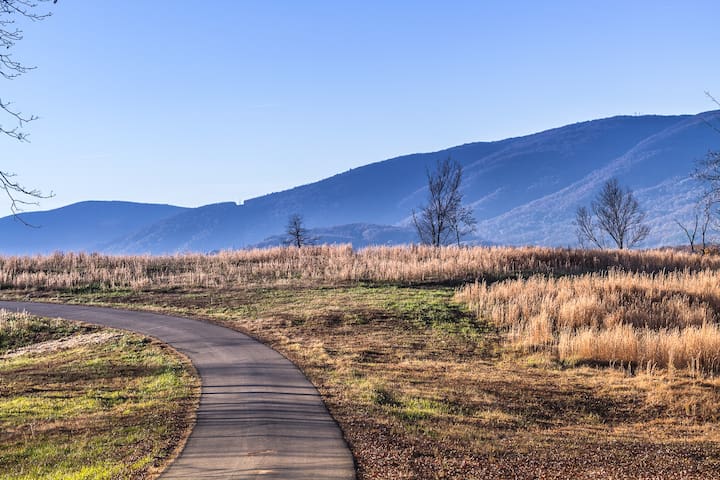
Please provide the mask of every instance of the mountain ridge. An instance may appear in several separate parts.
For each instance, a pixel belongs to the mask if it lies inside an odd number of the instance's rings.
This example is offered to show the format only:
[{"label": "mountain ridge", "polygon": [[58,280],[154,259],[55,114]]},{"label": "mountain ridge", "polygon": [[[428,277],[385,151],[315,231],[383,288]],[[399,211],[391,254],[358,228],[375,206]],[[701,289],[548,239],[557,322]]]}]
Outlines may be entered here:
[{"label": "mountain ridge", "polygon": [[[164,210],[155,205],[153,214],[129,223],[126,214],[121,222],[126,228],[113,230],[118,235],[97,234],[103,241],[88,243],[57,242],[56,249],[67,250],[71,247],[94,248],[110,253],[173,253],[191,251],[201,252],[278,243],[289,214],[300,213],[308,226],[332,242],[349,242],[357,246],[370,245],[368,238],[382,238],[382,243],[407,243],[411,238],[411,212],[424,202],[427,190],[426,169],[433,167],[436,161],[450,156],[464,167],[463,191],[467,204],[472,206],[478,221],[478,233],[467,242],[517,245],[526,244],[569,246],[576,242],[572,222],[578,205],[587,205],[605,180],[614,176],[635,191],[648,211],[648,221],[654,228],[644,247],[683,243],[684,235],[671,220],[688,216],[699,188],[688,179],[695,162],[709,151],[720,149],[720,136],[706,124],[720,120],[720,110],[692,115],[618,116],[575,123],[528,135],[489,142],[472,142],[432,152],[403,155],[354,168],[311,183],[245,200],[241,205],[226,202],[191,208],[167,206]],[[0,238],[0,253],[19,251],[19,232],[9,238]],[[101,225],[95,213],[87,216],[85,234],[92,236],[92,225]],[[62,218],[61,208],[44,213]],[[35,248],[24,253],[48,253]],[[76,218],[68,227],[79,226]],[[7,216],[0,223],[7,227]]]}]

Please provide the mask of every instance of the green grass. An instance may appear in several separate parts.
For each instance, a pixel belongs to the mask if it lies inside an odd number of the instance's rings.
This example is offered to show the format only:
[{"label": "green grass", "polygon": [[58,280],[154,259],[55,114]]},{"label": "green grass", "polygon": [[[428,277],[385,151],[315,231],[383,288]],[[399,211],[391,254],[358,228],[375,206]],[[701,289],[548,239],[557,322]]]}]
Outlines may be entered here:
[{"label": "green grass", "polygon": [[[197,381],[186,361],[162,345],[132,334],[124,334],[99,343],[90,343],[47,353],[32,353],[0,360],[0,479],[124,479],[147,478],[148,473],[158,468],[183,438],[188,428],[197,393]],[[67,336],[82,331],[70,322],[54,321],[51,325],[44,319],[29,317],[24,320],[30,330],[38,332],[47,327],[56,338],[62,332]]]},{"label": "green grass", "polygon": [[235,320],[239,318],[258,318],[269,315],[287,319],[297,326],[320,320],[328,323],[347,324],[366,324],[373,321],[386,319],[401,320],[413,328],[428,328],[464,336],[486,333],[488,326],[480,321],[463,305],[453,301],[455,288],[441,285],[417,287],[379,284],[358,284],[341,286],[306,286],[302,288],[280,286],[262,287],[253,286],[229,291],[205,289],[162,291],[153,290],[143,291],[120,290],[112,291],[87,290],[80,293],[75,289],[58,292],[48,298],[56,301],[93,304],[112,304],[119,307],[134,308],[141,305],[148,308],[188,315],[203,315],[218,320]]}]

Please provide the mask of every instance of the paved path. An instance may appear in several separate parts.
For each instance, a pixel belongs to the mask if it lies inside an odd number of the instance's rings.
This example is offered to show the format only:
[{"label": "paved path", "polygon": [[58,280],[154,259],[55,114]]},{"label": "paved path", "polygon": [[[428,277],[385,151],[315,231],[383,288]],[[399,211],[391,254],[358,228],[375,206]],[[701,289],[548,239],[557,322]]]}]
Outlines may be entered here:
[{"label": "paved path", "polygon": [[355,479],[354,462],[339,428],[328,412],[315,388],[293,364],[272,349],[238,332],[202,321],[149,313],[70,305],[0,301],[0,308],[25,311],[39,316],[67,318],[128,330],[151,336],[171,345],[189,357],[202,377],[202,390],[196,425],[182,453],[162,475],[162,479],[279,479],[288,480]]}]

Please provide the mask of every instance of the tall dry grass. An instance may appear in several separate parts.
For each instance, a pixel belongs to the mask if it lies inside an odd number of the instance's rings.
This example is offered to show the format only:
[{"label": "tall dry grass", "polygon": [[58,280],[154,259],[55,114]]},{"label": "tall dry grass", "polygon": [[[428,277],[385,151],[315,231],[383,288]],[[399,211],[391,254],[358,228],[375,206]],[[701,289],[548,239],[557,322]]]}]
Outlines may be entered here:
[{"label": "tall dry grass", "polygon": [[19,289],[95,289],[230,288],[249,285],[363,282],[470,284],[458,291],[457,299],[467,303],[481,316],[508,330],[510,341],[527,349],[550,349],[564,360],[647,363],[670,367],[719,368],[713,352],[720,336],[717,325],[720,308],[720,256],[702,256],[674,250],[631,251],[596,251],[526,247],[433,248],[417,246],[395,247],[374,247],[356,250],[346,245],[228,251],[213,255],[192,254],[171,256],[114,256],[78,253],[58,253],[46,256],[22,257],[0,257],[0,287]]},{"label": "tall dry grass", "polygon": [[531,247],[515,248],[502,247],[450,248],[439,249],[419,246],[393,247],[374,247],[356,250],[348,246],[316,246],[299,248],[280,248],[228,251],[215,255],[192,254],[172,256],[113,256],[79,253],[58,253],[46,256],[22,257],[0,257],[0,286],[7,288],[101,288],[105,289],[124,288],[139,289],[155,287],[192,287],[221,288],[254,283],[283,283],[299,281],[342,282],[368,281],[410,283],[444,282],[459,284],[480,279],[492,280],[536,273],[551,275],[579,274],[616,268],[636,272],[654,272],[664,270],[689,270],[720,269],[720,257],[695,255],[671,250],[639,251],[596,251]]},{"label": "tall dry grass", "polygon": [[554,352],[563,361],[584,361],[678,368],[689,368],[694,371],[720,372],[720,329],[718,325],[720,308],[720,272],[714,270],[638,273],[612,270],[605,273],[595,273],[557,278],[534,276],[527,279],[508,280],[489,285],[483,282],[471,283],[457,292],[456,299],[470,305],[479,316],[507,330],[509,342],[528,350],[543,349]]},{"label": "tall dry grass", "polygon": [[686,368],[693,374],[716,373],[720,371],[720,327],[715,323],[708,323],[698,326],[666,328],[657,330],[645,327],[638,328],[623,323],[606,329],[586,327],[574,331],[564,330],[560,332],[558,342],[559,358],[566,360],[581,360],[612,364],[631,365],[652,370],[656,367],[677,369]]}]

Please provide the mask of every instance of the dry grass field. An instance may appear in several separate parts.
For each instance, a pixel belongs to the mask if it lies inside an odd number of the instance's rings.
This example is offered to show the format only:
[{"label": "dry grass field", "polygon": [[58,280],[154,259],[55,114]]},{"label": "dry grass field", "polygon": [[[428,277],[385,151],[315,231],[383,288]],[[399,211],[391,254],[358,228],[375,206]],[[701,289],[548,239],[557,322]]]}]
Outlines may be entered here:
[{"label": "dry grass field", "polygon": [[720,272],[709,270],[652,273],[629,273],[612,270],[606,273],[557,278],[534,276],[528,279],[507,280],[490,285],[478,282],[464,287],[457,293],[457,299],[470,305],[478,316],[506,329],[511,343],[528,351],[545,350],[562,362],[595,362],[607,364],[623,364],[630,368],[686,370],[694,374],[714,374],[720,372],[720,316]]},{"label": "dry grass field", "polygon": [[213,255],[141,256],[105,256],[97,254],[72,253],[30,257],[0,257],[0,287],[7,289],[46,290],[97,290],[165,288],[231,288],[258,285],[297,284],[299,280],[323,285],[353,282],[392,283],[405,285],[438,284],[458,285],[480,279],[490,281],[534,274],[553,275],[575,275],[618,268],[626,271],[647,273],[683,270],[695,271],[720,268],[720,256],[702,256],[674,250],[647,251],[643,252],[558,249],[532,247],[524,248],[493,247],[489,248],[373,247],[357,251],[348,246],[319,246],[300,248],[277,248],[229,251]]},{"label": "dry grass field", "polygon": [[720,258],[673,251],[622,252],[532,248],[373,248],[355,251],[348,247],[309,247],[228,252],[210,256],[136,257],[60,254],[44,257],[0,259],[2,297],[98,304],[154,310],[203,318],[247,332],[285,354],[310,377],[341,426],[357,460],[360,479],[626,478],[681,479],[720,478],[720,402],[718,309],[720,305]]}]

